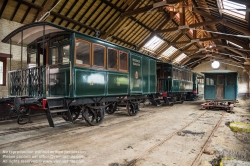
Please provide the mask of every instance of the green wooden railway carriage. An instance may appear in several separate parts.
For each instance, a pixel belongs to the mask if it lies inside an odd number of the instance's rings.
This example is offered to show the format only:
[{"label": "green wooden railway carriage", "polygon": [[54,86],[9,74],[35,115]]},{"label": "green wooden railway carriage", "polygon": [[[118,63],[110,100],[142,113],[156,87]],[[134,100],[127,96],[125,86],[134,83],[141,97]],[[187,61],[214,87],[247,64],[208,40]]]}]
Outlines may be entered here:
[{"label": "green wooden railway carriage", "polygon": [[168,99],[169,99],[173,102],[181,102],[181,103],[186,99],[187,93],[192,92],[193,92],[193,75],[192,71],[176,66],[172,64],[160,62],[157,62],[157,91],[158,93],[165,92],[167,95]]},{"label": "green wooden railway carriage", "polygon": [[[63,118],[68,121],[73,121],[78,118],[79,114],[91,125],[98,125],[103,119],[105,109],[109,114],[115,111],[118,104],[122,104],[127,107],[128,115],[136,115],[139,108],[139,101],[147,95],[156,93],[156,59],[133,50],[90,36],[47,22],[36,22],[21,27],[17,29],[4,38],[1,42],[10,43],[10,54],[12,54],[12,45],[17,45],[21,46],[21,62],[27,58],[26,63],[20,62],[20,69],[9,71],[9,98],[11,98],[12,109],[20,114],[18,122],[23,124],[23,116],[29,113],[30,109],[41,109],[45,110],[50,126],[54,127],[54,123],[51,116],[52,113],[58,113],[62,114]],[[27,55],[23,55],[23,47],[27,47]]]}]

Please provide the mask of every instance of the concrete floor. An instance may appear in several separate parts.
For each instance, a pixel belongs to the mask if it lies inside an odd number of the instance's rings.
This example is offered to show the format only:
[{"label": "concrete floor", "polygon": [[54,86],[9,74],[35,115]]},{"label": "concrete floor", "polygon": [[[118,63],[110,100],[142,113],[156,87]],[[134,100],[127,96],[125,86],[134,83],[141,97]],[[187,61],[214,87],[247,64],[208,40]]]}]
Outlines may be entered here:
[{"label": "concrete floor", "polygon": [[[149,105],[143,107],[137,115],[133,117],[129,117],[125,110],[120,110],[111,115],[106,115],[102,124],[98,126],[88,126],[85,121],[78,120],[73,124],[66,123],[59,116],[54,119],[58,127],[52,128],[48,127],[48,122],[44,116],[33,118],[33,123],[21,126],[16,124],[15,121],[0,122],[0,165],[34,165],[38,166],[43,165],[57,165],[112,166],[135,165],[140,166],[157,165],[161,166],[206,165],[217,165],[222,157],[225,166],[233,163],[225,159],[231,159],[239,165],[249,164],[250,158],[250,137],[249,133],[239,133],[232,132],[226,124],[232,121],[237,121],[249,123],[250,115],[250,104],[249,100],[241,100],[234,109],[235,114],[227,113],[224,114],[224,111],[200,110],[200,105],[205,101],[189,101],[171,106],[156,107]],[[217,130],[212,134],[213,128],[221,120]],[[208,143],[204,146],[208,140]]]}]

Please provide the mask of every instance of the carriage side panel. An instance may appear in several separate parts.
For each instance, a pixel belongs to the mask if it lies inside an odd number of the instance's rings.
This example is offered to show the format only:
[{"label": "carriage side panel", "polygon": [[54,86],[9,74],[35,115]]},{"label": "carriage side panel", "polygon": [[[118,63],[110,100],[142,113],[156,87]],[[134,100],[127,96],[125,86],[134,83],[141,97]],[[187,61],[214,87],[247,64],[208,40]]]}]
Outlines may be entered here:
[{"label": "carriage side panel", "polygon": [[142,92],[142,62],[142,58],[138,54],[131,52],[130,57],[130,94],[141,94]]},{"label": "carriage side panel", "polygon": [[106,91],[106,72],[102,71],[97,71],[85,69],[77,68],[75,70],[75,89],[74,87],[75,93],[74,91],[75,97],[96,96],[104,96]]},{"label": "carriage side panel", "polygon": [[128,94],[129,78],[128,73],[121,73],[113,72],[109,72],[108,75],[108,80],[107,91],[107,95],[126,95]]},{"label": "carriage side panel", "polygon": [[150,69],[149,67],[150,72],[149,70],[150,74],[149,72],[150,78],[150,82],[149,80],[150,84],[150,93],[156,93],[156,88],[157,84],[156,86],[157,81],[155,80],[157,80],[156,69],[156,60],[150,59]]}]

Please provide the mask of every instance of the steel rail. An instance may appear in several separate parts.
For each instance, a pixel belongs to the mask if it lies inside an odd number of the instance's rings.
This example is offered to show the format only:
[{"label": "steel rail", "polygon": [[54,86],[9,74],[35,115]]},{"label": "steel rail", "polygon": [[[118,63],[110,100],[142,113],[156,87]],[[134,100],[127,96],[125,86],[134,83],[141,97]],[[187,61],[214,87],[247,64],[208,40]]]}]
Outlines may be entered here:
[{"label": "steel rail", "polygon": [[211,133],[208,137],[208,138],[202,147],[201,151],[199,153],[196,157],[191,165],[191,166],[195,166],[199,163],[196,162],[198,162],[206,147],[212,136],[218,128],[221,123],[222,120],[226,112],[223,112],[222,116],[221,117],[217,123],[216,124]]}]

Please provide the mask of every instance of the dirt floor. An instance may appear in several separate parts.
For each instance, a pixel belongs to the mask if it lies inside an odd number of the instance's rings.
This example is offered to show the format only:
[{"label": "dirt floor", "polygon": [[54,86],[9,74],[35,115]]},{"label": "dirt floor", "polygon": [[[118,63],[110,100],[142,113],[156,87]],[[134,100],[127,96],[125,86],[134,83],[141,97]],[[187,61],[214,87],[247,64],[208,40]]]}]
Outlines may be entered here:
[{"label": "dirt floor", "polygon": [[187,101],[182,104],[176,104],[173,106],[165,106],[157,107],[149,105],[142,107],[138,114],[133,117],[128,116],[126,112],[123,108],[111,115],[106,115],[102,124],[98,126],[88,126],[85,121],[79,119],[73,124],[67,123],[59,117],[54,118],[57,127],[53,128],[48,127],[48,123],[44,115],[33,119],[33,123],[21,126],[16,124],[15,121],[0,122],[0,165],[30,165],[41,166],[45,165],[49,166],[66,165],[103,166],[122,166],[126,165],[147,166],[183,166],[200,165],[205,166],[214,165],[218,165],[222,158],[223,165],[250,165],[250,133],[236,132],[231,131],[228,125],[231,121],[238,122],[250,123],[250,99],[243,99],[238,102],[232,113],[227,113],[222,110],[202,110],[200,105],[205,101]]}]

